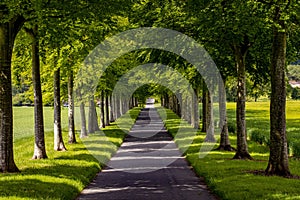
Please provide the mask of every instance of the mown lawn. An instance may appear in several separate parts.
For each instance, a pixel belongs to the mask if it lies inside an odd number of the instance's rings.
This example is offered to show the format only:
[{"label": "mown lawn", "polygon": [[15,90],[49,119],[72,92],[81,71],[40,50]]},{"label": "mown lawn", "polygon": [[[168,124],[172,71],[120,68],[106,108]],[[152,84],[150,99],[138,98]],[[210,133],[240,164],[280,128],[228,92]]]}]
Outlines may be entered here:
[{"label": "mown lawn", "polygon": [[[32,125],[28,116],[24,110],[28,109],[27,112],[32,112],[32,108],[18,108],[13,111],[27,117],[15,118],[15,124],[22,124],[22,128],[18,127],[16,131],[14,146],[15,158],[16,163],[21,171],[20,173],[12,173],[0,174],[0,199],[24,199],[28,200],[35,199],[74,199],[82,190],[95,176],[104,164],[99,162],[108,160],[122,142],[124,137],[129,130],[134,121],[130,119],[128,115],[120,118],[110,126],[102,130],[104,135],[96,133],[85,139],[80,140],[77,133],[78,144],[66,144],[68,151],[64,152],[57,152],[53,150],[53,132],[46,132],[45,138],[46,140],[47,154],[49,158],[44,160],[31,160],[33,153],[33,132],[30,131]],[[87,144],[96,146],[105,142],[102,148],[94,149],[94,152],[87,150]],[[140,108],[136,108],[130,111],[131,117],[135,119],[138,115]],[[127,124],[124,133],[116,124]],[[45,124],[52,124],[52,118],[45,117]],[[67,133],[64,131],[64,140],[67,141]],[[95,155],[94,157],[91,153]]]},{"label": "mown lawn", "polygon": [[[13,118],[14,138],[16,142],[19,139],[29,137],[33,137],[34,133],[34,111],[33,107],[14,107],[13,110]],[[44,124],[45,132],[48,132],[53,131],[53,112],[54,112],[52,107],[44,107]],[[62,127],[63,129],[67,129],[68,125],[68,112],[67,108],[62,108]]]},{"label": "mown lawn", "polygon": [[[159,113],[167,113],[167,117],[164,121],[170,133],[175,136],[175,141],[180,149],[186,149],[185,154],[187,159],[193,167],[197,174],[204,177],[210,189],[222,199],[238,200],[243,199],[300,199],[300,180],[296,179],[288,179],[275,176],[271,177],[262,176],[253,174],[254,171],[260,170],[264,170],[267,166],[269,151],[267,144],[260,144],[250,140],[248,141],[250,154],[254,157],[255,161],[233,160],[234,152],[230,152],[210,151],[200,150],[204,140],[205,134],[199,131],[193,136],[194,140],[190,145],[186,143],[186,138],[182,137],[176,137],[176,133],[180,123],[186,127],[190,126],[178,118],[172,111],[161,108],[159,108]],[[247,103],[247,119],[248,133],[253,129],[262,130],[263,134],[268,134],[269,126],[268,102],[262,102],[256,103]],[[292,143],[294,137],[299,138],[300,115],[296,114],[300,111],[300,102],[288,102],[287,109],[287,123],[288,137]],[[300,176],[300,160],[297,158],[290,158],[290,167],[292,174]],[[229,102],[228,109],[229,120],[234,120],[235,112],[235,104]],[[230,134],[231,144],[235,147],[236,141],[236,135]],[[185,128],[187,137],[191,137],[192,128]],[[200,155],[204,158],[199,158]],[[210,147],[209,144],[205,146]],[[218,145],[217,143],[214,148]]]},{"label": "mown lawn", "polygon": [[[270,117],[269,110],[269,102],[246,102],[246,113],[247,133],[250,140],[266,145],[268,145],[269,141],[270,124],[269,117]],[[286,128],[289,148],[289,152],[290,156],[296,156],[300,157],[300,101],[287,101],[286,112],[287,121]],[[231,124],[235,124],[235,103],[227,103],[228,112],[228,120]]]}]

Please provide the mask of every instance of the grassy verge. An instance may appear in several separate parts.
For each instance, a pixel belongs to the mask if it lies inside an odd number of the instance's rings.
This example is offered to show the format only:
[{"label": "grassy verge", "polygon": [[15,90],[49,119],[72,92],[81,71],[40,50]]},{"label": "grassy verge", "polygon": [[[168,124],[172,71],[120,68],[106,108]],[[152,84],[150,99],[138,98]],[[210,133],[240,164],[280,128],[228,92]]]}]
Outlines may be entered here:
[{"label": "grassy verge", "polygon": [[[64,152],[57,152],[53,150],[53,133],[49,132],[46,135],[46,141],[47,153],[49,158],[44,160],[32,160],[30,159],[33,153],[33,137],[22,137],[14,142],[15,160],[17,165],[21,171],[21,173],[8,174],[0,174],[0,199],[24,199],[28,200],[37,199],[74,199],[80,192],[94,177],[101,168],[101,164],[99,162],[86,147],[84,140],[72,145],[66,144],[68,151]],[[107,152],[105,148],[103,149],[98,149],[97,154],[98,155],[109,159],[112,154],[122,142],[124,137],[126,134],[118,128],[117,123],[133,124],[128,115],[117,120],[117,122],[108,127],[103,130],[105,136],[90,135],[86,140],[90,141],[90,144],[99,142],[96,140],[92,140],[92,138],[109,141],[112,145],[110,147],[111,151]],[[130,111],[131,118],[136,118],[139,112],[139,107]],[[64,138],[67,142],[67,133],[64,133]]]},{"label": "grassy verge", "polygon": [[[238,200],[243,199],[300,199],[300,180],[287,179],[279,177],[266,177],[252,174],[250,171],[259,170],[263,170],[267,167],[268,155],[268,147],[265,145],[261,145],[253,141],[249,141],[249,151],[255,160],[251,161],[231,160],[235,153],[231,152],[223,152],[215,151],[205,152],[208,154],[203,158],[199,158],[201,146],[205,137],[205,133],[198,132],[194,137],[193,143],[186,147],[186,139],[183,137],[176,137],[177,131],[181,122],[184,127],[188,127],[189,125],[176,116],[172,111],[161,108],[158,108],[159,113],[168,116],[163,120],[168,130],[175,138],[176,143],[181,150],[187,148],[185,154],[187,159],[193,167],[197,174],[204,177],[210,189],[222,199]],[[290,168],[292,173],[296,175],[300,175],[300,161],[296,159],[290,159]],[[230,137],[232,144],[236,144],[236,137],[232,135]],[[190,131],[186,128],[186,135],[191,138]],[[263,113],[260,115],[264,115],[267,113]]]}]

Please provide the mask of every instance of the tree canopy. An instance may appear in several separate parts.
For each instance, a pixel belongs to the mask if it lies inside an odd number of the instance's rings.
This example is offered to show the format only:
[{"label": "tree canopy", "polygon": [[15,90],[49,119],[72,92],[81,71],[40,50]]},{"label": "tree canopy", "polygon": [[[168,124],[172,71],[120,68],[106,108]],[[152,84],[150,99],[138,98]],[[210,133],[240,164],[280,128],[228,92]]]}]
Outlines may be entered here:
[{"label": "tree canopy", "polygon": [[[14,1],[2,0],[0,4],[0,145],[0,172],[19,171],[14,163],[13,152],[12,105],[36,105],[40,103],[51,106],[61,102],[71,104],[73,80],[78,72],[85,73],[86,78],[79,84],[92,85],[90,78],[96,75],[88,71],[79,71],[84,61],[92,50],[104,40],[118,33],[140,27],[160,27],[175,30],[192,38],[205,48],[217,66],[227,90],[227,98],[237,102],[236,124],[237,130],[237,152],[234,159],[253,159],[248,151],[245,117],[246,110],[245,101],[253,99],[257,101],[262,95],[271,99],[270,161],[265,173],[285,176],[289,176],[285,122],[286,81],[285,72],[287,64],[299,59],[300,7],[298,2],[287,0],[265,0],[229,1],[217,0],[205,1],[145,0],[127,1],[123,0],[103,1],[82,0],[74,2],[67,1],[19,0]],[[126,53],[114,61],[101,76],[97,84],[94,96],[80,96],[80,108],[84,117],[84,100],[88,100],[93,113],[95,100],[100,102],[102,123],[109,124],[110,119],[120,115],[136,104],[137,99],[143,103],[148,96],[155,96],[162,101],[163,105],[170,108],[195,127],[199,128],[198,103],[203,99],[211,104],[215,101],[205,89],[205,80],[192,64],[179,55],[166,51],[148,48]],[[118,96],[113,96],[113,92],[119,80],[136,67],[147,64],[148,63],[158,63],[168,66],[177,71],[190,83],[195,95],[189,99],[184,100],[178,93],[184,94],[187,88],[179,88],[183,83],[176,80],[175,75],[161,72],[155,65],[151,68],[160,78],[168,80],[178,86],[176,93],[165,86],[154,83],[144,84],[133,93],[130,103]],[[136,84],[143,83],[150,72],[144,71],[134,75]],[[288,67],[288,74],[296,80],[300,79],[298,67]],[[201,123],[215,124],[212,118],[204,118]],[[122,85],[121,92],[126,93],[130,88],[126,85]],[[223,118],[226,122],[226,109],[221,109]],[[213,113],[212,105],[205,105]],[[226,94],[221,94],[225,105]],[[41,106],[40,111],[36,111],[43,119]],[[58,98],[53,98],[53,93],[57,94]],[[280,132],[280,139],[275,135]],[[194,102],[190,106],[188,102]],[[40,127],[44,123],[40,121]],[[177,41],[179,46],[181,41]]]}]

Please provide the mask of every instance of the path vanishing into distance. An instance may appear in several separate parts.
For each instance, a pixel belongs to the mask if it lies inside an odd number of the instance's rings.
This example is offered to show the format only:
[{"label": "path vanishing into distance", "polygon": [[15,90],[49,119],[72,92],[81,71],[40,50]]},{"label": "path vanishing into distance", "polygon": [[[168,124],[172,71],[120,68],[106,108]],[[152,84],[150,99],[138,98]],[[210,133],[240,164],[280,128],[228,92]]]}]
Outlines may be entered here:
[{"label": "path vanishing into distance", "polygon": [[112,158],[107,165],[96,177],[91,184],[86,187],[77,198],[77,200],[99,199],[112,200],[154,200],[158,199],[171,200],[199,200],[216,199],[207,189],[206,185],[202,179],[196,176],[187,162],[181,154],[171,137],[166,130],[163,123],[156,110],[153,106],[149,106],[144,109],[142,109],[134,125],[117,152]]}]

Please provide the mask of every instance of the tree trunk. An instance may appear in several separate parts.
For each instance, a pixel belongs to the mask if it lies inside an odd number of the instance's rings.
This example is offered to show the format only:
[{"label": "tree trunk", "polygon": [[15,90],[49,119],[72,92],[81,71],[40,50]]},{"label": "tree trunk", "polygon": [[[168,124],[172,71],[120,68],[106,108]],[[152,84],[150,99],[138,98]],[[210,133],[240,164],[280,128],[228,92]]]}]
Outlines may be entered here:
[{"label": "tree trunk", "polygon": [[[219,89],[219,107],[220,125],[221,132],[220,137],[220,144],[218,148],[216,149],[218,150],[233,151],[234,149],[231,145],[230,143],[228,129],[227,118],[226,99],[226,94],[225,90],[223,90]],[[219,81],[223,81],[221,78]],[[224,85],[225,85],[225,81],[224,81]],[[222,84],[223,84],[223,83],[219,83]]]},{"label": "tree trunk", "polygon": [[92,98],[89,102],[89,110],[88,127],[88,133],[95,133],[95,132],[100,130],[99,128],[97,115],[96,110],[94,98],[93,96]]},{"label": "tree trunk", "polygon": [[107,93],[105,96],[105,112],[106,110],[105,114],[106,118],[105,123],[106,121],[105,125],[108,126],[110,123],[110,116],[109,101],[109,97]]},{"label": "tree trunk", "polygon": [[95,132],[93,122],[93,116],[94,118],[93,113],[94,115],[93,111],[94,107],[93,104],[94,106],[94,102],[91,98],[91,100],[89,100],[89,108],[88,123],[88,133],[91,134],[89,133],[93,133]]},{"label": "tree trunk", "polygon": [[113,102],[114,106],[114,114],[115,118],[114,116],[115,120],[118,119],[119,115],[119,107],[118,100],[116,99],[118,99],[117,95],[114,95],[113,100],[114,104]]},{"label": "tree trunk", "polygon": [[[13,148],[13,116],[12,103],[11,70],[11,61],[14,42],[17,34],[22,26],[24,22],[24,18],[14,18],[7,22],[1,22],[0,25],[0,172],[17,172],[19,171],[14,161]],[[0,18],[4,14],[8,14],[3,12],[5,11],[0,11]]]},{"label": "tree trunk", "polygon": [[60,92],[60,70],[59,68],[54,71],[54,82],[53,86],[54,94],[54,150],[59,151],[66,151],[66,148],[63,141],[61,123],[61,111]]},{"label": "tree trunk", "polygon": [[27,29],[27,33],[31,36],[32,40],[32,78],[34,90],[34,111],[35,137],[34,154],[32,158],[33,159],[42,159],[47,158],[45,145],[44,132],[43,108],[42,95],[40,76],[40,70],[39,49],[38,31],[38,27],[36,24],[33,29]]},{"label": "tree trunk", "polygon": [[118,97],[116,94],[114,97],[115,112],[115,120],[119,118],[120,116],[120,106],[119,102]]},{"label": "tree trunk", "polygon": [[185,98],[183,98],[182,101],[181,118],[187,121],[188,123],[188,97]]},{"label": "tree trunk", "polygon": [[163,105],[167,108],[170,108],[169,100],[169,96],[167,92],[166,92],[164,96],[165,101],[165,105]]},{"label": "tree trunk", "polygon": [[176,111],[178,116],[181,117],[181,105],[183,105],[182,102],[182,98],[180,92],[178,95],[178,99],[176,95],[174,95],[176,104]]},{"label": "tree trunk", "polygon": [[205,142],[216,142],[214,135],[214,126],[213,109],[213,103],[212,96],[211,96],[208,91],[206,94],[207,104],[207,112],[206,117],[207,115],[207,121],[206,126],[207,124],[206,131],[206,135]]},{"label": "tree trunk", "polygon": [[245,61],[246,53],[247,51],[238,46],[234,46],[235,62],[236,62],[238,79],[237,90],[236,116],[237,130],[237,151],[234,157],[234,159],[252,159],[248,151],[247,139],[246,128],[245,109],[246,93],[246,84],[245,65]]},{"label": "tree trunk", "polygon": [[81,103],[80,104],[80,108],[81,124],[81,131],[80,138],[83,138],[88,136],[86,126],[86,121],[85,110],[85,106],[83,102]]},{"label": "tree trunk", "polygon": [[174,113],[177,113],[176,109],[177,107],[176,106],[175,97],[174,96],[176,95],[172,94],[170,98],[171,98],[171,108]]},{"label": "tree trunk", "polygon": [[135,107],[138,107],[138,100],[135,96]]},{"label": "tree trunk", "polygon": [[130,107],[128,108],[132,109],[134,106],[134,97],[132,95],[131,97],[130,101],[131,99],[130,103]]},{"label": "tree trunk", "polygon": [[115,110],[113,100],[113,98],[111,94],[109,98],[110,104],[110,122],[114,122],[115,121],[114,112],[114,108]]},{"label": "tree trunk", "polygon": [[100,131],[98,120],[97,109],[96,108],[96,104],[94,100],[94,97],[93,100],[93,123],[94,121],[93,126],[94,131]]},{"label": "tree trunk", "polygon": [[194,95],[192,97],[192,101],[191,118],[191,123],[193,127],[193,128],[198,129],[199,129],[199,117],[198,100],[198,89],[194,89]]},{"label": "tree trunk", "polygon": [[94,127],[94,120],[93,122],[94,116],[94,111],[95,107],[94,104],[94,100],[92,99],[90,100],[89,101],[89,108],[88,123],[88,133],[90,134],[95,132]]},{"label": "tree trunk", "polygon": [[119,111],[120,115],[118,116],[122,116],[123,114],[123,104],[121,96],[119,98],[119,108],[120,110]]},{"label": "tree trunk", "polygon": [[201,132],[206,132],[207,130],[207,109],[208,101],[207,96],[208,92],[205,84],[203,84],[202,93],[202,127]]},{"label": "tree trunk", "polygon": [[73,70],[70,70],[70,72],[68,78],[68,123],[69,129],[68,138],[68,143],[71,144],[76,143],[75,125],[74,122],[74,102],[73,93],[74,83]]},{"label": "tree trunk", "polygon": [[[285,114],[286,94],[285,76],[286,56],[286,41],[287,37],[286,32],[282,31],[278,27],[274,27],[273,38],[272,54],[271,61],[271,92],[270,113],[270,153],[268,165],[266,171],[267,174],[272,175],[276,175],[288,177],[292,175],[291,174],[289,169],[288,154],[287,142],[286,133],[286,118]],[[280,20],[280,9],[281,8],[277,7],[276,14],[275,23],[278,22],[282,29],[286,30],[284,23],[284,21]]]},{"label": "tree trunk", "polygon": [[105,100],[104,96],[104,92],[102,90],[101,95],[101,101],[100,116],[101,124],[101,128],[105,128],[105,109],[104,105],[105,107],[104,98]]}]

